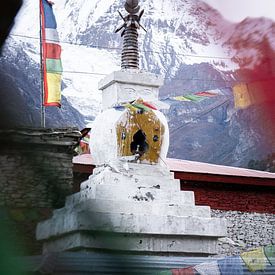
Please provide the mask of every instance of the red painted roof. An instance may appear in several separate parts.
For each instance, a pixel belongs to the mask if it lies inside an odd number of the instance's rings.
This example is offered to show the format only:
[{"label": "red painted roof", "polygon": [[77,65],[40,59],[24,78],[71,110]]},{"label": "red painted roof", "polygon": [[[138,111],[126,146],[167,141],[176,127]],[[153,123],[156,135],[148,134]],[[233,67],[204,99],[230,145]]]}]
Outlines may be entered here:
[{"label": "red painted roof", "polygon": [[[249,169],[218,165],[200,162],[183,160],[167,158],[165,162],[171,171],[178,172],[197,173],[215,175],[235,176],[242,177],[247,177],[273,179],[275,180],[275,173],[272,173],[254,170]],[[91,154],[82,154],[84,155],[77,156],[73,158],[73,164],[77,165],[81,165],[94,166],[94,163]]]},{"label": "red painted roof", "polygon": [[229,166],[218,165],[200,162],[183,160],[175,159],[167,159],[167,163],[171,171],[180,172],[185,172],[200,173],[220,175],[234,176],[247,177],[253,177],[264,178],[275,179],[275,173],[271,173],[262,171],[252,170],[253,169],[240,168]]},{"label": "red painted roof", "polygon": [[91,154],[84,154],[76,156],[73,159],[73,164],[92,165],[94,166],[95,165]]}]

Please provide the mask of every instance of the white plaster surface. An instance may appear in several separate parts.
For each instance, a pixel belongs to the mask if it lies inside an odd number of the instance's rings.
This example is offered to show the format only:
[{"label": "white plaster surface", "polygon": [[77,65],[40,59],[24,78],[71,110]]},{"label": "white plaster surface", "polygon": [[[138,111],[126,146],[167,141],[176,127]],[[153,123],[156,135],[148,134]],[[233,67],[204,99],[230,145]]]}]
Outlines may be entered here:
[{"label": "white plaster surface", "polygon": [[115,82],[122,83],[130,84],[133,85],[137,85],[155,87],[159,87],[163,85],[164,81],[163,77],[159,75],[138,70],[130,70],[126,69],[128,70],[122,70],[113,72],[100,81],[98,86],[99,86],[100,91],[111,85]]},{"label": "white plaster surface", "polygon": [[[80,204],[83,209],[93,209],[94,212],[101,213],[122,213],[129,214],[136,213],[140,215],[144,215],[150,213],[153,215],[164,215],[186,216],[184,217],[192,216],[204,218],[210,218],[210,207],[206,206],[196,206],[188,204],[166,203],[161,202],[149,203],[145,201],[133,201],[109,200],[104,200],[104,205],[101,200],[97,198],[95,199],[88,199]],[[65,208],[54,210],[53,216],[64,215],[69,214],[67,213],[73,210],[70,207],[71,205],[67,205]],[[73,205],[73,206],[76,211],[78,208],[78,204]]]},{"label": "white plaster surface", "polygon": [[[168,170],[158,165],[153,165],[129,163],[126,169],[123,161],[116,161],[109,164],[96,168],[94,174],[86,181],[82,183],[80,192],[68,197],[64,208],[55,211],[52,218],[38,224],[37,231],[37,239],[44,241],[44,252],[49,252],[88,248],[93,249],[130,250],[138,252],[181,253],[189,253],[214,254],[216,250],[217,238],[226,235],[226,223],[224,219],[210,218],[210,208],[206,206],[195,206],[193,192],[184,192],[179,190],[179,182],[172,179],[173,175]],[[79,238],[74,239],[71,234],[78,234]],[[120,246],[113,245],[123,241]],[[108,243],[107,239],[111,238],[112,242]]]},{"label": "white plaster surface", "polygon": [[169,133],[169,128],[167,120],[163,113],[159,111],[155,110],[154,112],[157,116],[161,122],[164,126],[165,130],[163,138],[162,145],[160,153],[160,161],[159,163],[163,166],[167,166],[165,162],[166,157],[167,157],[169,146],[169,142],[170,138]]},{"label": "white plaster surface", "polygon": [[133,70],[133,71],[126,70],[128,71],[118,71],[106,76],[99,84],[99,89],[102,90],[102,102],[103,110],[110,108],[115,105],[117,105],[126,102],[130,102],[135,100],[141,98],[146,101],[151,102],[158,101],[159,87],[163,85],[164,81],[162,76],[154,74],[137,71]]},{"label": "white plaster surface", "polygon": [[141,215],[134,213],[129,214],[121,213],[99,213],[92,210],[79,209],[76,211],[73,210],[65,216],[66,215],[59,216],[43,222],[38,225],[37,238],[41,240],[53,237],[57,237],[67,233],[79,230],[88,231],[93,231],[136,234],[163,235],[179,235],[205,237],[222,237],[226,233],[224,229],[225,224],[225,220],[217,218],[205,218],[190,216],[186,217],[180,216],[173,216],[153,215],[150,213],[146,215]]},{"label": "white plaster surface", "polygon": [[117,144],[117,140],[116,123],[119,119],[123,113],[114,109],[108,109],[96,117],[96,118],[93,124],[93,128],[90,140],[90,149],[93,156],[94,161],[96,165],[107,163],[113,160],[117,159],[117,150],[118,152]]},{"label": "white plaster surface", "polygon": [[130,236],[129,234],[106,234],[99,235],[91,233],[87,234],[83,233],[73,233],[65,236],[64,239],[50,240],[44,247],[44,253],[56,250],[60,251],[69,250],[86,250],[93,246],[96,249],[108,249],[126,251],[132,251],[147,254],[148,252],[153,253],[159,253],[163,254],[168,252],[171,253],[178,253],[180,250],[180,254],[215,254],[216,250],[216,243],[210,238],[194,238],[184,237],[180,238],[173,236],[167,236],[164,238],[161,236],[139,235]]},{"label": "white plaster surface", "polygon": [[102,101],[103,110],[105,110],[113,106],[118,105],[122,103],[129,102],[136,100],[139,98],[141,98],[146,101],[151,102],[157,101],[158,97],[158,89],[154,87],[147,87],[139,85],[132,85],[123,83],[119,83],[115,82],[110,86],[107,87],[103,90],[102,95],[103,100]]}]

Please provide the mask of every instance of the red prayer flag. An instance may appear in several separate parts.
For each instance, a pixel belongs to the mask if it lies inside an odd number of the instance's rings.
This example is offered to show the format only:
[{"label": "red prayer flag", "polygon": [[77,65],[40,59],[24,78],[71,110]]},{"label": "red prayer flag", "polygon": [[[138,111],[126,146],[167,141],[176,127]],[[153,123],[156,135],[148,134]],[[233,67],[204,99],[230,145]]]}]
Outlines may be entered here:
[{"label": "red prayer flag", "polygon": [[51,59],[60,59],[61,57],[61,46],[57,44],[51,43],[45,43],[45,52],[46,58]]},{"label": "red prayer flag", "polygon": [[196,272],[195,271],[193,267],[186,267],[188,268],[176,269],[172,269],[172,275],[195,275]]},{"label": "red prayer flag", "polygon": [[205,91],[201,92],[194,93],[196,94],[194,95],[202,96],[211,97],[219,95],[216,93]]},{"label": "red prayer flag", "polygon": [[151,104],[143,101],[143,103],[142,104],[154,110],[157,110],[157,108]]}]

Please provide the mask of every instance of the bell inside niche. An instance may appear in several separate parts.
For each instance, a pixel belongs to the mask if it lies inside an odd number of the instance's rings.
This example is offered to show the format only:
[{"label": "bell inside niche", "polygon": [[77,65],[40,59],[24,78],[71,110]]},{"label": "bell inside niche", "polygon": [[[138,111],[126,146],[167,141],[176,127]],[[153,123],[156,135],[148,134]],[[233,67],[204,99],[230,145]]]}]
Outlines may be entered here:
[{"label": "bell inside niche", "polygon": [[149,147],[148,143],[146,141],[146,134],[141,130],[140,130],[136,132],[133,137],[133,140],[130,145],[132,154],[135,155],[139,159],[142,155],[148,151]]}]

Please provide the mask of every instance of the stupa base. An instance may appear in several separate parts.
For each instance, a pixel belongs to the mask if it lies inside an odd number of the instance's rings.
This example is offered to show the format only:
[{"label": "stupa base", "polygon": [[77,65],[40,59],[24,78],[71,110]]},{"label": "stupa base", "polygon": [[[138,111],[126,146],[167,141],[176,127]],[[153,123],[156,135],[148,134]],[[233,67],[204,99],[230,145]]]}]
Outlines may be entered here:
[{"label": "stupa base", "polygon": [[217,250],[216,246],[218,238],[226,235],[226,223],[224,219],[210,218],[210,208],[206,206],[195,206],[193,191],[180,191],[180,184],[178,180],[173,179],[173,174],[163,167],[156,165],[139,164],[117,161],[113,163],[96,168],[93,175],[86,181],[81,184],[81,191],[67,198],[65,208],[55,210],[52,218],[38,224],[37,231],[37,239],[44,242],[43,253],[66,251],[81,251],[86,250],[127,252],[142,254],[154,254],[158,255],[169,254],[196,255],[205,255],[216,254]]}]

